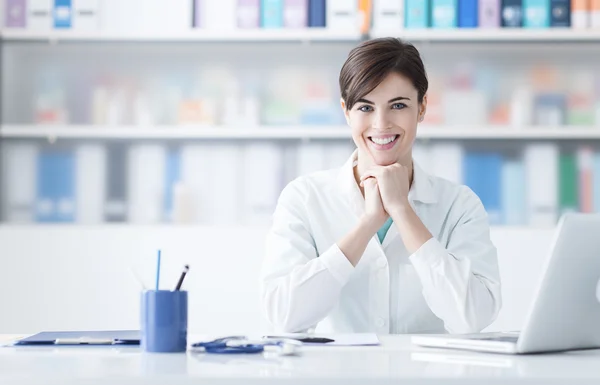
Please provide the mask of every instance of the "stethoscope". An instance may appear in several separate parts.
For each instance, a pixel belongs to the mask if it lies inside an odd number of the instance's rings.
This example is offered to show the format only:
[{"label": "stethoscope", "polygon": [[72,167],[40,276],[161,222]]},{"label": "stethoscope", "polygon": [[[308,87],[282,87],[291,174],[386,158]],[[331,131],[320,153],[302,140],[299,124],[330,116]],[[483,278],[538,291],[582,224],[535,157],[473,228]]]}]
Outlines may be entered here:
[{"label": "stethoscope", "polygon": [[274,352],[280,355],[293,355],[297,354],[303,342],[289,339],[274,339],[250,340],[243,336],[229,336],[210,341],[193,343],[191,346],[194,351],[199,352],[203,351],[210,354],[253,354],[265,352],[265,351]]}]

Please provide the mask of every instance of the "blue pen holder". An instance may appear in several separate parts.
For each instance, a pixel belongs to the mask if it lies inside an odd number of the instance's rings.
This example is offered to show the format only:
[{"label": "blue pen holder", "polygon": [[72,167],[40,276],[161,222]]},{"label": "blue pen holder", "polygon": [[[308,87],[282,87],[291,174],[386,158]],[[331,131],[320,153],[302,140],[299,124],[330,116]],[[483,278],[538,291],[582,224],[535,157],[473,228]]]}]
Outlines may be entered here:
[{"label": "blue pen holder", "polygon": [[159,352],[163,353],[172,352],[185,352],[187,345],[188,291],[149,290],[141,293],[141,325],[140,329],[141,335],[141,347],[144,352]]}]

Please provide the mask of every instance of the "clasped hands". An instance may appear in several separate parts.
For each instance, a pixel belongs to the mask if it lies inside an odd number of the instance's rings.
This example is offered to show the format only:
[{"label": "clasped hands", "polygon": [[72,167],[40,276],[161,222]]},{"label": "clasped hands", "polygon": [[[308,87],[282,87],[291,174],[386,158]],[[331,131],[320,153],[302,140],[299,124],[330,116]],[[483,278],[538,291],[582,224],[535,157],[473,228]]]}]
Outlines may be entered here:
[{"label": "clasped hands", "polygon": [[394,221],[400,220],[403,214],[410,206],[408,200],[408,194],[410,187],[410,168],[397,163],[387,166],[380,166],[376,165],[369,168],[361,175],[360,184],[364,188],[365,204],[365,215],[367,220],[377,229],[383,225],[390,215]]}]

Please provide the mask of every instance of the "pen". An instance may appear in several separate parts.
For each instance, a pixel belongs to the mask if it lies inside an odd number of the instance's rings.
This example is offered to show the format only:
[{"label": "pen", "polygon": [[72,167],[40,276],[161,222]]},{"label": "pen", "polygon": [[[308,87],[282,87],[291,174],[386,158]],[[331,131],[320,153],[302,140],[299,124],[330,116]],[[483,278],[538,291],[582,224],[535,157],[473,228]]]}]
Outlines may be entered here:
[{"label": "pen", "polygon": [[161,251],[159,248],[157,258],[156,281],[156,291],[160,290],[159,289],[160,274],[161,260]]},{"label": "pen", "polygon": [[189,265],[185,265],[178,282],[176,286],[175,291],[179,291],[182,285],[184,279],[186,275],[189,270]]},{"label": "pen", "polygon": [[264,338],[274,339],[278,339],[282,338],[285,339],[289,339],[299,341],[305,343],[326,343],[335,342],[335,340],[329,338],[321,337],[311,337],[305,336],[301,337],[287,336],[265,336]]}]

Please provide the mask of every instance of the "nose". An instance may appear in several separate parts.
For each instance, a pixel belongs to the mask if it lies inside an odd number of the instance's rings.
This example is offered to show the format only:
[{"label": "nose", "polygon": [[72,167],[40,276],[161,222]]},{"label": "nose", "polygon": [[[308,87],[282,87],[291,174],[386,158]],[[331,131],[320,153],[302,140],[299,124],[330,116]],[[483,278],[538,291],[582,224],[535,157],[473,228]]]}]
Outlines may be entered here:
[{"label": "nose", "polygon": [[380,109],[375,112],[375,113],[373,117],[373,120],[372,124],[373,128],[379,130],[386,130],[392,127],[389,119],[389,115],[385,109]]}]

